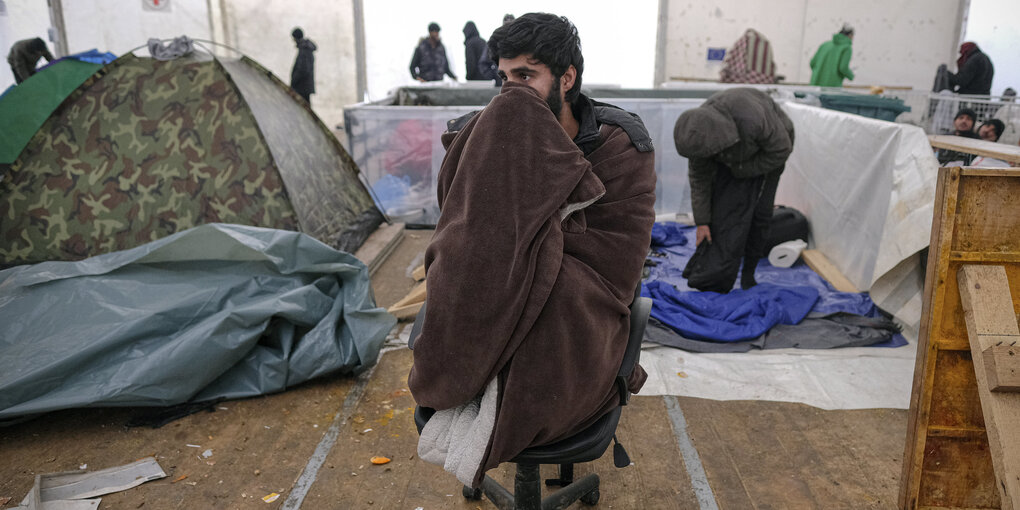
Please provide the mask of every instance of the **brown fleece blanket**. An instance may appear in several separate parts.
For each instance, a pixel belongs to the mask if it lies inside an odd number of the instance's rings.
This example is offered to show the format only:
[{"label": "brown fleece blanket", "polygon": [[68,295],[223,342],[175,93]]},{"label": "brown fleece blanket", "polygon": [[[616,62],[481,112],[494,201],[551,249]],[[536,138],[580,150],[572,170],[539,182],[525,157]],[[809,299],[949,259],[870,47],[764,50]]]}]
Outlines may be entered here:
[{"label": "brown fleece blanket", "polygon": [[[621,127],[602,125],[601,144],[586,157],[570,139],[538,93],[527,86],[507,83],[496,97],[459,132],[443,136],[448,151],[440,171],[438,191],[441,216],[426,255],[428,303],[421,334],[416,341],[409,385],[417,404],[441,410],[456,407],[477,397],[492,378],[498,378],[499,393],[494,430],[474,484],[478,485],[487,470],[509,460],[528,447],[551,443],[584,429],[619,403],[614,381],[623,356],[629,329],[629,307],[650,241],[655,183],[653,152],[638,152]],[[639,366],[631,380],[631,391],[638,391],[647,375]]]}]

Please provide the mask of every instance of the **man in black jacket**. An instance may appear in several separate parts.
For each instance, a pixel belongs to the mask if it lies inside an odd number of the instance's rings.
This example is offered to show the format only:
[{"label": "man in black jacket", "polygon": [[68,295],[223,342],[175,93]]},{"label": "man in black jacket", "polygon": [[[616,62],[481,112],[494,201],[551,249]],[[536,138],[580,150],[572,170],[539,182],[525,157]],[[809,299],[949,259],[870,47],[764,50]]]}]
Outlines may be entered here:
[{"label": "man in black jacket", "polygon": [[964,42],[960,48],[960,56],[957,61],[958,73],[948,73],[950,87],[959,94],[982,95],[989,95],[994,74],[994,67],[988,56],[983,53],[974,42]]},{"label": "man in black jacket", "polygon": [[310,95],[315,93],[314,72],[314,56],[313,52],[317,50],[316,45],[310,40],[305,38],[302,29],[297,28],[292,31],[292,36],[298,49],[298,54],[292,69],[291,80],[291,86],[297,94],[304,98],[306,102],[310,105]]},{"label": "man in black jacket", "polygon": [[410,63],[410,71],[413,78],[421,82],[432,81],[441,81],[445,73],[455,80],[457,79],[450,69],[445,47],[440,38],[440,26],[433,21],[428,28],[430,36],[421,38]]},{"label": "man in black jacket", "polygon": [[465,54],[466,80],[486,80],[487,78],[481,74],[478,64],[482,54],[486,48],[486,41],[480,37],[477,27],[473,21],[468,21],[464,26],[463,31],[465,38]]},{"label": "man in black jacket", "polygon": [[[978,134],[974,132],[974,127],[976,123],[977,114],[972,108],[961,108],[957,113],[954,119],[954,128],[953,135],[967,138],[976,139],[980,138]],[[948,149],[940,149],[935,153],[940,165],[947,166],[951,163],[968,166],[974,158],[974,155],[955,151]]]},{"label": "man in black jacket", "polygon": [[691,288],[724,293],[732,289],[743,258],[741,287],[745,289],[755,286],[754,270],[763,254],[780,176],[793,149],[794,128],[791,120],[766,93],[751,88],[733,88],[713,94],[702,106],[684,112],[675,123],[674,139],[678,153],[688,159],[693,215],[697,225],[696,250],[683,273]]}]

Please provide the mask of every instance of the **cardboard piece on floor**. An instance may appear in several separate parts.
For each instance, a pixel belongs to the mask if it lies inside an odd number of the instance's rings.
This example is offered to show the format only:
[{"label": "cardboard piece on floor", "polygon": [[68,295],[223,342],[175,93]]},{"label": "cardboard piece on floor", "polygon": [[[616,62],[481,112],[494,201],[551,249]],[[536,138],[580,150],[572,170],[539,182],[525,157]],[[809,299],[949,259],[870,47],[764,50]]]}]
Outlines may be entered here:
[{"label": "cardboard piece on floor", "polygon": [[997,265],[963,265],[958,272],[958,282],[977,383],[993,466],[997,480],[1002,510],[1014,510],[1020,499],[1020,394],[990,391],[989,381],[985,363],[984,351],[997,345],[1009,345],[1020,340],[1020,332],[1015,315],[1005,268]]},{"label": "cardboard piece on floor", "polygon": [[831,262],[823,253],[818,250],[812,249],[802,251],[801,256],[807,265],[824,279],[830,283],[836,290],[843,292],[859,293],[860,292]]},{"label": "cardboard piece on floor", "polygon": [[412,273],[412,278],[416,281],[421,281],[425,279],[425,267],[423,263],[417,267]]},{"label": "cardboard piece on floor", "polygon": [[83,500],[129,489],[149,481],[167,477],[154,457],[147,457],[129,464],[92,472],[81,472],[75,471],[37,475],[34,486],[18,508],[33,510],[85,510],[98,508],[99,499]]}]

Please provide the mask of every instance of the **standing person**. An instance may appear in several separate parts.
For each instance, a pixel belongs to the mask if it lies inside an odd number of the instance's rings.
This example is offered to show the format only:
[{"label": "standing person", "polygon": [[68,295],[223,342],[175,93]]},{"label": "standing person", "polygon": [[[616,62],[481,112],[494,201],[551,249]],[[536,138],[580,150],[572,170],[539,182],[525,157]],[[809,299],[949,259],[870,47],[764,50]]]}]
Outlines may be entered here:
[{"label": "standing person", "polygon": [[852,42],[854,35],[854,30],[850,25],[845,23],[840,32],[833,35],[832,40],[822,44],[809,63],[812,70],[811,85],[827,87],[842,87],[844,79],[854,80],[854,74],[849,67],[852,54]]},{"label": "standing person", "polygon": [[36,65],[40,58],[44,58],[49,62],[53,61],[54,57],[49,51],[44,41],[40,38],[35,38],[18,41],[12,46],[7,59],[18,85],[36,73]]},{"label": "standing person", "polygon": [[316,45],[309,39],[304,38],[303,30],[299,28],[295,28],[292,33],[298,52],[291,74],[291,86],[311,107],[310,100],[310,95],[315,93],[314,72],[314,53],[317,49]]},{"label": "standing person", "polygon": [[481,73],[478,63],[486,47],[486,41],[480,37],[477,27],[473,21],[468,21],[463,28],[463,32],[465,37],[465,54],[466,80],[484,80],[488,78]]},{"label": "standing person", "polygon": [[959,94],[982,95],[990,95],[991,86],[994,74],[994,67],[988,56],[982,52],[974,42],[965,42],[960,47],[960,56],[957,60],[957,73],[948,72],[950,88]]},{"label": "standing person", "polygon": [[450,69],[445,47],[440,38],[440,27],[437,23],[433,22],[428,25],[429,36],[421,38],[410,63],[410,71],[413,78],[421,82],[434,81],[442,81],[444,74],[456,80],[457,78]]},{"label": "standing person", "polygon": [[720,73],[720,81],[726,83],[743,83],[770,84],[776,82],[772,48],[768,40],[759,32],[749,27],[743,35],[726,54],[724,61],[725,66]]},{"label": "standing person", "polygon": [[[477,66],[482,79],[490,79],[494,80],[494,85],[498,87],[502,86],[502,79],[499,77],[496,63],[490,58],[487,45],[484,48],[477,62]],[[504,15],[502,25],[506,25],[514,21],[515,16],[509,13]]]},{"label": "standing person", "polygon": [[684,112],[675,123],[674,139],[678,153],[689,159],[689,177],[694,220],[697,225],[696,251],[682,273],[691,288],[725,293],[732,289],[743,257],[741,288],[747,289],[755,285],[754,271],[764,251],[778,183],[787,159],[793,150],[794,128],[791,120],[766,93],[750,88],[734,88],[713,94],[702,106]]}]

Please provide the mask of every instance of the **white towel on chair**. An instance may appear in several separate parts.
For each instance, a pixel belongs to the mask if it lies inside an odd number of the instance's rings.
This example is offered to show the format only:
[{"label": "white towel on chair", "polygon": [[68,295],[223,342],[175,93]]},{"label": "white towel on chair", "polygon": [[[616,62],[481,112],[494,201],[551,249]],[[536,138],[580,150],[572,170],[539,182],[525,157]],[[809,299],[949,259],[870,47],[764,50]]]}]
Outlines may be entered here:
[{"label": "white towel on chair", "polygon": [[445,470],[453,474],[464,484],[470,486],[480,466],[494,428],[498,388],[497,380],[492,379],[482,394],[471,401],[455,408],[437,411],[426,424],[421,433],[418,446],[418,456],[425,461],[443,466]]}]

